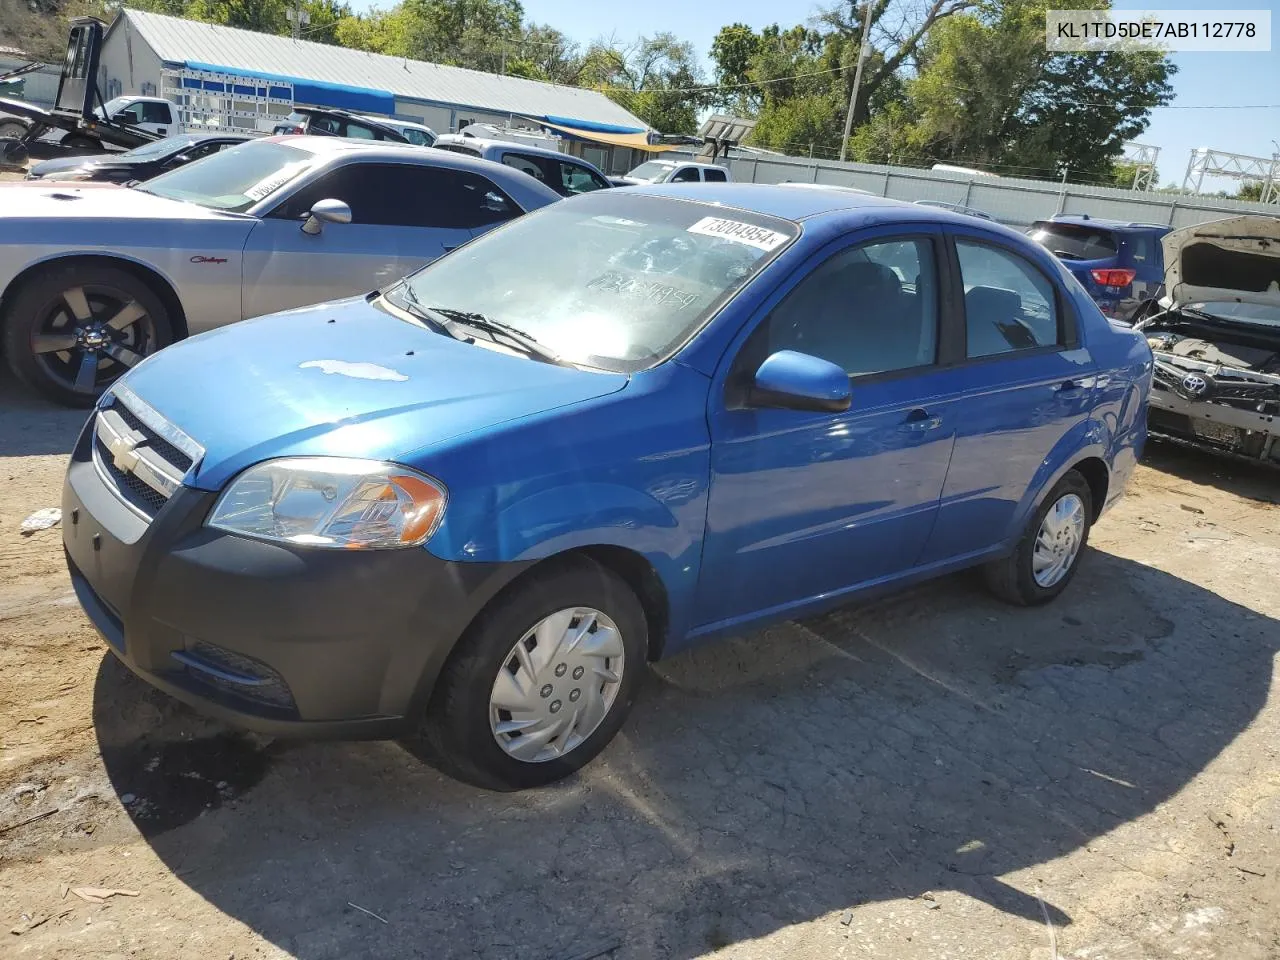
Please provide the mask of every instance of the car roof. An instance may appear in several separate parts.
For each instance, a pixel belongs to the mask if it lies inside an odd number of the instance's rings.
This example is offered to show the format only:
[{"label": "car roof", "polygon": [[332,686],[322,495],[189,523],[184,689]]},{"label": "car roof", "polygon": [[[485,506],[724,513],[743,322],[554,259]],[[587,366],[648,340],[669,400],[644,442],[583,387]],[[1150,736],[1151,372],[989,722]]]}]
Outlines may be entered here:
[{"label": "car roof", "polygon": [[691,189],[688,184],[644,184],[622,189],[658,196],[678,198],[751,211],[788,220],[799,221],[836,211],[858,208],[883,208],[899,212],[916,211],[922,219],[929,215],[951,216],[943,212],[917,207],[909,203],[858,193],[837,187],[823,189],[817,186],[800,190],[789,184],[764,184],[733,182],[704,182]]},{"label": "car roof", "polygon": [[1132,231],[1149,230],[1155,230],[1168,231],[1172,228],[1167,225],[1151,223],[1125,221],[1102,218],[1096,218],[1086,215],[1056,215],[1050,218],[1036,222],[1068,223],[1073,225],[1097,227],[1103,229]]},{"label": "car roof", "polygon": [[421,123],[393,118],[382,117],[374,115],[357,115],[359,119],[394,127],[395,128],[411,128],[435,133],[431,128]]},{"label": "car roof", "polygon": [[560,159],[564,159],[589,166],[593,166],[580,158],[551,149],[514,141],[503,140],[494,138],[481,138],[456,134],[445,134],[438,139],[447,144],[455,144],[467,146],[475,146],[482,150],[486,150],[490,148],[510,148],[537,155]]}]

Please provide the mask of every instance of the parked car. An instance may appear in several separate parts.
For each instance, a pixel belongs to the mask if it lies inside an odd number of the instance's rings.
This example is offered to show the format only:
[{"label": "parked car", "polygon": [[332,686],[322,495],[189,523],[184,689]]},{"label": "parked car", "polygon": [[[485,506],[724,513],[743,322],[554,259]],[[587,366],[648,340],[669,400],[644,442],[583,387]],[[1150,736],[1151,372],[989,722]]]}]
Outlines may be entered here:
[{"label": "parked car", "polygon": [[217,133],[213,134],[186,134],[170,137],[123,152],[51,159],[33,165],[27,175],[26,180],[93,181],[120,183],[144,181],[217,152],[243,143],[250,138],[245,135]]},{"label": "parked car", "polygon": [[432,128],[422,124],[390,118],[381,118],[370,116],[363,116],[363,119],[381,124],[401,134],[405,141],[420,146],[433,146],[438,136]]},{"label": "parked car", "polygon": [[948,210],[953,212],[986,220],[994,220],[994,217],[982,210],[962,204],[933,200],[919,200],[914,202],[918,205]]},{"label": "parked car", "polygon": [[1149,422],[1153,434],[1215,452],[1280,466],[1280,217],[1243,216],[1180,229],[1163,237],[1166,293],[1159,302],[1148,306],[1138,324],[1154,351],[1155,365]]},{"label": "parked car", "polygon": [[1128,322],[1143,304],[1157,297],[1164,273],[1160,239],[1172,229],[1166,225],[1150,224],[1091,218],[1087,215],[1063,215],[1034,222],[1029,232],[1032,237],[1060,258],[1086,289],[1106,316]]},{"label": "parked car", "polygon": [[611,183],[596,167],[584,160],[551,150],[523,144],[454,134],[439,136],[435,144],[438,149],[467,154],[511,166],[537,179],[563,197],[611,187]]},{"label": "parked car", "polygon": [[643,184],[694,182],[729,182],[733,179],[727,168],[712,164],[684,161],[662,160],[651,160],[637,166],[622,177],[614,178],[615,185],[624,186]]},{"label": "parked car", "polygon": [[73,450],[61,503],[66,554],[78,600],[120,660],[149,683],[219,718],[272,734],[379,737],[423,729],[435,755],[457,775],[492,788],[521,788],[558,780],[596,755],[620,728],[650,661],[772,620],[806,615],[878,590],[981,564],[995,593],[1016,604],[1043,604],[1063,592],[1078,569],[1093,521],[1121,495],[1144,442],[1152,354],[1140,332],[1109,324],[1054,258],[1018,233],[966,217],[844,192],[722,184],[693,195],[680,185],[593,191],[516,220],[376,294],[288,312],[180,343],[133,370],[106,394]]},{"label": "parked car", "polygon": [[369,117],[334,108],[308,107],[298,107],[283,121],[275,125],[272,131],[273,135],[305,135],[328,136],[353,139],[399,142],[410,142],[409,138],[388,120]]},{"label": "parked car", "polygon": [[122,372],[169,343],[231,321],[374,289],[406,274],[499,223],[559,199],[557,194],[516,170],[462,156],[400,144],[374,144],[325,136],[256,139],[129,188],[107,184],[66,185],[36,181],[0,185],[0,323],[6,360],[20,379],[58,403],[88,405]]}]

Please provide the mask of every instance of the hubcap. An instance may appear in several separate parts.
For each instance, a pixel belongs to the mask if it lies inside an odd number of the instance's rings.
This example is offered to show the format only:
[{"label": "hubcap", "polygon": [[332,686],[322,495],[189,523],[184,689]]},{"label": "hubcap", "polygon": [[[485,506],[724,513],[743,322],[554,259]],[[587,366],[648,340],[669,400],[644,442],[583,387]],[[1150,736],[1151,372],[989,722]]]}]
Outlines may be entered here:
[{"label": "hubcap", "polygon": [[1043,520],[1035,542],[1032,559],[1034,579],[1041,588],[1049,588],[1061,581],[1071,569],[1083,541],[1085,522],[1085,510],[1083,500],[1076,494],[1065,494],[1052,505]]},{"label": "hubcap", "polygon": [[541,620],[512,647],[499,670],[490,695],[490,725],[496,741],[509,756],[528,763],[543,762],[565,756],[588,738],[608,715],[620,688],[626,658],[621,636],[616,624],[603,613],[589,607],[563,609]]},{"label": "hubcap", "polygon": [[142,305],[125,292],[108,286],[86,285],[69,288],[48,308],[32,338],[32,351],[38,364],[61,385],[80,393],[93,393],[138,363],[155,348],[154,324]]}]

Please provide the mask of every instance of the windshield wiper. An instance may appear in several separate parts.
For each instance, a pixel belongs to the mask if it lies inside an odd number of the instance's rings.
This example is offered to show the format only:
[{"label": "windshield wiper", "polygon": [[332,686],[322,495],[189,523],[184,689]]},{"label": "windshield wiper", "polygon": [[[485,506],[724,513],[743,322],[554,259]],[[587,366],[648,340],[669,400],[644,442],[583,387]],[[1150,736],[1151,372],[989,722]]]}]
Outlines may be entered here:
[{"label": "windshield wiper", "polygon": [[441,306],[423,307],[419,303],[419,309],[439,316],[466,327],[484,332],[496,343],[500,339],[532,356],[549,363],[561,363],[559,355],[532,336],[519,329],[476,312],[470,312]]},{"label": "windshield wiper", "polygon": [[411,287],[406,284],[391,292],[398,293],[403,302],[396,304],[435,331],[452,337],[456,339],[465,339],[452,328],[451,324],[447,318],[421,304]]}]

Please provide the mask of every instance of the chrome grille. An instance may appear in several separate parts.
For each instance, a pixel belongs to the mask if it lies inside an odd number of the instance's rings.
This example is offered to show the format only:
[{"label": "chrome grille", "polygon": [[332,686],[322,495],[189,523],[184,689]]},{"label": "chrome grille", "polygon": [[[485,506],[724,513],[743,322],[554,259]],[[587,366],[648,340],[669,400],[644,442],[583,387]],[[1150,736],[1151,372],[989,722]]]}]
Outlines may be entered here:
[{"label": "chrome grille", "polygon": [[95,416],[92,449],[93,462],[105,483],[122,501],[147,520],[152,519],[180,487],[184,478],[203,456],[203,449],[122,384],[113,388],[112,394]]}]

